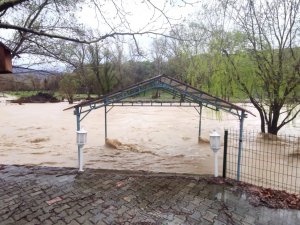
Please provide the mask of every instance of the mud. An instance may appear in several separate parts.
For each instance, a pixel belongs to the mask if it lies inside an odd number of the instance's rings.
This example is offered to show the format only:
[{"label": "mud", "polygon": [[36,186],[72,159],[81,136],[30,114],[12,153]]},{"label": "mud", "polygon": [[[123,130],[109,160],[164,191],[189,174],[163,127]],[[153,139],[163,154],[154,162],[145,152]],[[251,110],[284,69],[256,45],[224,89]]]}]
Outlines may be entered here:
[{"label": "mud", "polygon": [[[114,107],[108,114],[108,142],[105,143],[104,132],[104,109],[93,110],[80,124],[88,131],[88,141],[84,148],[84,157],[85,167],[90,168],[121,169],[200,174],[213,174],[213,154],[209,145],[209,133],[215,128],[222,136],[225,128],[239,128],[239,122],[237,118],[225,113],[216,114],[207,108],[203,110],[201,139],[198,144],[198,132],[199,116],[195,108],[135,107]],[[76,124],[76,120],[72,111],[62,111],[71,105],[65,102],[56,103],[14,104],[7,104],[6,99],[0,98],[0,122],[1,126],[0,135],[0,164],[10,164],[77,167]],[[245,128],[249,130],[259,130],[259,118],[249,115],[245,122]],[[300,135],[300,123],[299,118],[296,122],[288,125],[280,132]],[[219,154],[219,160],[222,161],[222,149]],[[255,112],[250,106],[244,105],[243,106]],[[221,173],[221,162],[219,170]]]}]

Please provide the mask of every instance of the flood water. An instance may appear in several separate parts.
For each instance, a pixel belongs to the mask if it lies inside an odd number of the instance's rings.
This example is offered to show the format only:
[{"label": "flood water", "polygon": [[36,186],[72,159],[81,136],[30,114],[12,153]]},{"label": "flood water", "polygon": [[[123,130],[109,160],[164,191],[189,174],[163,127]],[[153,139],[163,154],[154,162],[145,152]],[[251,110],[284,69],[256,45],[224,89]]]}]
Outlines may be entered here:
[{"label": "flood water", "polygon": [[[202,137],[205,141],[198,144],[198,137],[199,115],[194,108],[164,107],[113,107],[108,114],[108,137],[114,147],[105,145],[104,128],[104,109],[94,110],[80,123],[88,133],[88,141],[84,148],[84,159],[85,167],[94,168],[140,170],[201,174],[213,174],[213,154],[207,141],[210,133],[214,128],[223,136],[225,127],[239,129],[239,120],[235,117],[226,113],[217,114],[209,109],[204,109],[202,119]],[[62,111],[71,105],[65,102],[61,103],[27,104],[5,104],[5,98],[1,98],[0,109],[0,121],[1,125],[0,136],[0,164],[21,164],[72,167],[77,167],[76,124],[76,119],[71,110]],[[300,120],[298,116],[297,120],[282,129],[280,133],[300,135]],[[245,130],[259,130],[260,123],[259,118],[249,115],[245,122]],[[219,155],[220,163],[222,159],[222,149]],[[256,111],[249,106],[243,105],[252,111]],[[221,173],[221,162],[219,170]]]}]

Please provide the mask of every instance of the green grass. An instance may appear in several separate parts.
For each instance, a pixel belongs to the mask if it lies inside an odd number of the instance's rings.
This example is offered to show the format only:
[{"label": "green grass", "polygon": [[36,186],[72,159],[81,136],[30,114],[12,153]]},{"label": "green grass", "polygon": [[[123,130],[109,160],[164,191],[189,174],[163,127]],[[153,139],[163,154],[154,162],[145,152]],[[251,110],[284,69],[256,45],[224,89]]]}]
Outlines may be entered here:
[{"label": "green grass", "polygon": [[[74,99],[85,99],[89,96],[86,94],[75,94],[74,97]],[[89,97],[94,98],[98,98],[98,95],[94,94],[90,94],[92,95]]]},{"label": "green grass", "polygon": [[[125,99],[128,100],[136,101],[141,100],[148,100],[173,101],[178,101],[181,99],[177,96],[174,100],[172,95],[162,90],[159,90],[160,96],[159,98],[153,98],[156,92],[156,90],[148,90],[150,91],[143,92],[136,96]],[[5,92],[5,94],[15,96],[18,98],[25,97],[29,97],[35,95],[39,92],[49,92],[44,90],[45,91],[42,90],[38,91],[11,91]],[[239,98],[231,97],[229,101],[233,103],[248,102],[250,101],[246,98]],[[74,99],[86,99],[88,94],[84,94],[80,93],[82,94],[76,94],[74,95]],[[62,99],[62,96],[60,92],[54,92],[54,96],[58,99]],[[97,94],[92,94],[91,97],[94,98],[98,98]]]},{"label": "green grass", "polygon": [[[5,94],[14,96],[18,98],[18,99],[24,97],[28,97],[36,95],[40,92],[45,93],[51,93],[48,91],[44,90],[40,90],[38,91],[11,91],[5,92]],[[53,96],[57,98],[57,99],[61,99],[62,97],[60,93],[58,92],[54,92]]]},{"label": "green grass", "polygon": [[9,91],[4,93],[6,94],[18,97],[19,98],[23,97],[27,97],[35,95],[39,92],[37,91]]},{"label": "green grass", "polygon": [[[29,97],[38,94],[39,92],[48,93],[50,92],[45,90],[44,90],[41,90],[37,91],[9,91],[5,92],[5,94],[15,96],[18,98],[25,97]],[[74,97],[74,99],[85,99],[87,98],[87,94],[75,94]],[[59,92],[54,92],[53,96],[57,98],[57,99],[61,99],[62,97],[61,93]],[[94,95],[91,95],[92,98],[96,98],[99,96],[92,94]]]},{"label": "green grass", "polygon": [[169,100],[173,101],[175,100],[179,100],[179,98],[177,96],[174,100],[172,95],[168,93],[163,91],[164,90],[159,90],[160,96],[161,97],[155,98],[152,97],[155,96],[156,90],[151,90],[149,91],[143,92],[138,95],[137,95],[133,97],[125,99],[127,100],[160,100],[165,101]]}]

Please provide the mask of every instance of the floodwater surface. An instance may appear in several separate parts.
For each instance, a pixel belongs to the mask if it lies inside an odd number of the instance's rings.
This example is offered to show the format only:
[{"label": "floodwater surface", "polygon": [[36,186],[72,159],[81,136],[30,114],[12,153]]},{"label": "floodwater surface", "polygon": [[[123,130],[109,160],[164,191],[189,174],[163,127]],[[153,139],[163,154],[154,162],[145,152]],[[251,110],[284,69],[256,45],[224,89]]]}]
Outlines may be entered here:
[{"label": "floodwater surface", "polygon": [[[104,125],[104,109],[94,110],[80,123],[88,133],[88,141],[84,148],[84,159],[85,167],[93,168],[141,170],[198,174],[213,174],[214,158],[208,142],[210,132],[215,129],[223,136],[224,130],[230,128],[239,129],[239,119],[227,113],[216,113],[208,109],[203,110],[201,134],[203,141],[198,144],[199,114],[194,108],[160,107],[113,107],[108,114],[108,145],[105,144]],[[1,98],[0,109],[0,121],[1,125],[0,136],[0,164],[23,164],[48,166],[77,167],[76,124],[76,120],[72,110],[62,111],[71,105],[65,102],[61,103],[28,104],[5,104],[5,98]],[[245,122],[245,128],[249,130],[259,130],[260,123],[259,118],[249,115]],[[284,128],[281,132],[298,135],[300,134],[300,121],[297,120]],[[222,161],[222,148],[219,154],[219,160]],[[255,112],[249,105],[241,105]],[[219,172],[221,172],[222,163],[220,163]]]}]

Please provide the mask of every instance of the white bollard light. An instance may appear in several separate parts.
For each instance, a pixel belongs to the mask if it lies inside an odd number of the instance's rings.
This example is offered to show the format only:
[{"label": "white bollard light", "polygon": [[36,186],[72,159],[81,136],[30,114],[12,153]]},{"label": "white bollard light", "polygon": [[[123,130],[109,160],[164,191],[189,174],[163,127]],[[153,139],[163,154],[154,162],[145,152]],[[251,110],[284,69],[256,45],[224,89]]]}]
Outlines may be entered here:
[{"label": "white bollard light", "polygon": [[213,149],[215,161],[214,170],[214,176],[217,177],[218,177],[218,152],[220,148],[220,135],[214,130],[210,135],[210,144],[212,151]]},{"label": "white bollard light", "polygon": [[87,140],[87,130],[86,132],[83,128],[75,133],[77,133],[77,137],[78,153],[79,170],[81,173],[83,170],[83,146],[86,144]]}]

